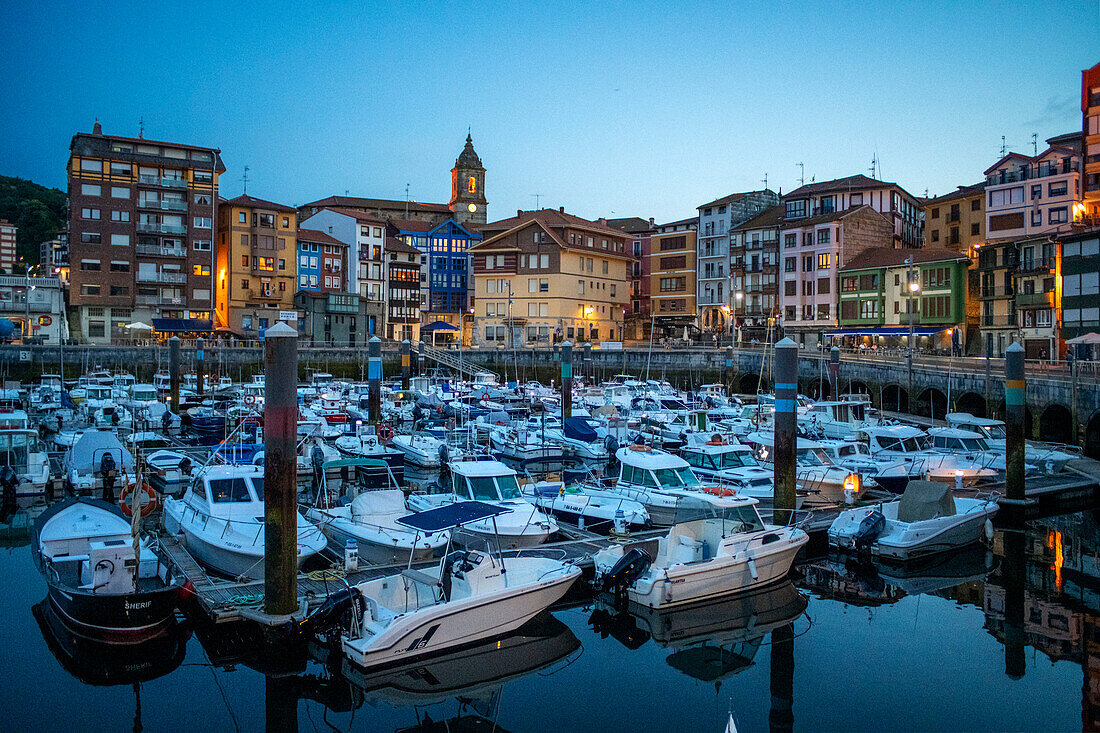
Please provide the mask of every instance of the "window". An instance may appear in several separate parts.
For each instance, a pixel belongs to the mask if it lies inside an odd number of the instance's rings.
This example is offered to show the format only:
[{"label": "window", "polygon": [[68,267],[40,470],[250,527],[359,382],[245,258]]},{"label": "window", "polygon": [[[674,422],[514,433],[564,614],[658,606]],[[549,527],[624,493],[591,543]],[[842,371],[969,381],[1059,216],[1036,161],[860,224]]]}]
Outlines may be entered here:
[{"label": "window", "polygon": [[980,236],[980,223],[971,223],[971,236]]},{"label": "window", "polygon": [[786,218],[797,218],[806,216],[807,201],[803,199],[804,200],[786,201],[785,214]]},{"label": "window", "polygon": [[810,272],[814,270],[814,262],[813,255],[807,255],[803,257],[802,268],[804,272]]},{"label": "window", "polygon": [[81,262],[80,267],[81,271],[97,271],[101,270],[101,264],[99,260],[92,260],[86,259]]},{"label": "window", "polygon": [[971,211],[980,211],[981,207],[981,199],[976,198],[971,201]]},{"label": "window", "polygon": [[1048,186],[1048,195],[1051,197],[1065,196],[1068,191],[1068,181],[1061,181],[1063,182],[1051,183]]},{"label": "window", "polygon": [[127,187],[111,187],[111,198],[130,199],[130,189]]},{"label": "window", "polygon": [[88,232],[81,232],[81,241],[85,243],[92,243],[97,244],[102,243],[102,237],[100,233]]},{"label": "window", "polygon": [[616,286],[615,284],[611,284],[610,289],[610,296],[611,298],[615,298],[616,294]]},{"label": "window", "polygon": [[238,215],[238,222],[243,224],[247,223],[247,216],[245,212],[239,212]]},{"label": "window", "polygon": [[856,292],[858,289],[858,277],[854,276],[846,276],[842,278],[841,285],[842,292]]},{"label": "window", "polygon": [[578,279],[578,294],[584,294],[585,290],[585,281],[582,279]]},{"label": "window", "polygon": [[129,246],[130,242],[130,238],[128,234],[111,234],[111,244],[119,246]]},{"label": "window", "polygon": [[[88,321],[88,336],[93,338],[98,337],[100,338],[105,337],[105,322],[100,320],[94,321]],[[84,292],[84,294],[99,294],[99,290],[98,286],[95,286],[95,293]],[[84,286],[84,290],[87,291],[91,286]]]},{"label": "window", "polygon": [[793,233],[788,233],[784,235],[784,248],[794,248],[797,244],[797,234]]},{"label": "window", "polygon": [[797,258],[793,257],[786,257],[784,263],[784,272],[796,272],[796,262]]},{"label": "window", "polygon": [[880,302],[876,299],[859,300],[860,306],[860,319],[875,319],[879,317],[880,313]]},{"label": "window", "polygon": [[1068,222],[1068,207],[1053,207],[1048,210],[1048,224],[1062,224]]},{"label": "window", "polygon": [[819,278],[817,282],[817,290],[818,294],[829,294],[831,291],[831,278],[825,277],[827,278]]},{"label": "window", "polygon": [[[821,270],[830,268],[831,253],[818,253],[817,269]],[[826,233],[828,233],[826,229]]]},{"label": "window", "polygon": [[81,218],[85,219],[98,220],[101,218],[101,210],[92,208],[82,208],[81,213]]},{"label": "window", "polygon": [[831,230],[827,229],[823,229],[817,231],[817,244],[825,244],[830,243],[831,239]]},{"label": "window", "polygon": [[212,223],[212,219],[209,217],[194,217],[194,226],[198,228],[211,228]]},{"label": "window", "polygon": [[129,262],[123,261],[112,261],[110,264],[110,271],[115,272],[130,272],[131,267]]},{"label": "window", "polygon": [[280,258],[278,261],[278,269],[283,272],[286,268],[286,263],[285,259]]},{"label": "window", "polygon": [[382,236],[382,228],[380,227],[373,227],[373,237],[378,238]]},{"label": "window", "polygon": [[125,296],[129,294],[129,287],[125,286],[121,286],[112,285],[110,288],[110,296]]},{"label": "window", "polygon": [[1023,186],[1004,189],[989,191],[989,204],[991,207],[996,206],[1003,206],[1024,203]]},{"label": "window", "polygon": [[543,293],[549,292],[549,286],[547,278],[540,278],[538,285],[538,292]]},{"label": "window", "polygon": [[111,220],[118,222],[128,222],[131,220],[130,216],[130,212],[124,211],[111,211]]},{"label": "window", "polygon": [[103,167],[102,162],[97,160],[89,160],[85,159],[80,162],[80,170],[88,172],[103,172]]},{"label": "window", "polygon": [[609,270],[609,264],[607,261],[603,261],[602,264],[602,274],[608,274]]},{"label": "window", "polygon": [[81,194],[87,196],[101,196],[101,186],[90,184],[82,184],[81,189]]},{"label": "window", "polygon": [[940,241],[939,230],[932,230],[931,233],[931,240],[932,242],[936,242]]},{"label": "window", "polygon": [[283,228],[289,228],[289,217],[282,217],[281,222],[282,229]]},{"label": "window", "polygon": [[1036,185],[1031,185],[1031,200],[1040,200],[1042,197],[1042,184]]},{"label": "window", "polygon": [[851,193],[850,206],[859,206],[863,205],[863,193]]},{"label": "window", "polygon": [[209,276],[211,272],[210,266],[206,265],[195,264],[193,267],[193,274],[200,276]]}]

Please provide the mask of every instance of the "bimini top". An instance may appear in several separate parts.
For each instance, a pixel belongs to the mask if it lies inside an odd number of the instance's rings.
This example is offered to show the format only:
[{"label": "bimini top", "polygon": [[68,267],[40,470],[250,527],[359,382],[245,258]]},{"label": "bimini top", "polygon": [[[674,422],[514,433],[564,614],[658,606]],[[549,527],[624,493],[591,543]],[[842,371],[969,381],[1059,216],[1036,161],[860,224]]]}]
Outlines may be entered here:
[{"label": "bimini top", "polygon": [[517,472],[500,461],[490,460],[477,460],[473,461],[458,461],[450,464],[450,468],[453,474],[470,477],[516,476]]},{"label": "bimini top", "polygon": [[662,450],[640,445],[631,445],[619,449],[616,453],[617,460],[621,463],[648,470],[667,469],[679,469],[689,467],[684,459]]},{"label": "bimini top", "polygon": [[974,416],[968,413],[949,413],[944,416],[948,423],[954,425],[973,425],[982,427],[1001,426],[1005,425],[1004,421],[988,418],[983,418]]},{"label": "bimini top", "polygon": [[508,507],[493,505],[477,501],[464,501],[450,504],[434,509],[397,518],[396,522],[427,534],[455,528],[465,524],[479,521],[513,511]]}]

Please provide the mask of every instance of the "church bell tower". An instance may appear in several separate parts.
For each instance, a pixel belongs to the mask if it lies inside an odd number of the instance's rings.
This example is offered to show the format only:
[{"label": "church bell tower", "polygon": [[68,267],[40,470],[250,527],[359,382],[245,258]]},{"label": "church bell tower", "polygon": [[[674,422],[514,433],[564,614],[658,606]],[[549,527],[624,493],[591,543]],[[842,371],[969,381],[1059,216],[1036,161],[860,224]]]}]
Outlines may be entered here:
[{"label": "church bell tower", "polygon": [[487,223],[486,209],[487,205],[484,190],[485,169],[473,147],[471,136],[468,134],[463,151],[458,157],[452,170],[452,191],[450,207],[454,217],[458,222],[471,222],[481,224]]}]

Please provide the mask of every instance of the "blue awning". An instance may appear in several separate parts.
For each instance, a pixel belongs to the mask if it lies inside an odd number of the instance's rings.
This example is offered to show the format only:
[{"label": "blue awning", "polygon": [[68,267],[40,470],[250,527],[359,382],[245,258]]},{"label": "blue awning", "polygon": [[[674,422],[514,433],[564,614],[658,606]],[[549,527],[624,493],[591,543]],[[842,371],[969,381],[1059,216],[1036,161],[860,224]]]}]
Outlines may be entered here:
[{"label": "blue awning", "polygon": [[[856,327],[842,329],[824,334],[828,338],[850,336],[887,336],[900,337],[909,335],[909,327],[880,327],[876,328],[870,327],[862,328]],[[953,327],[949,326],[940,326],[938,327],[916,327],[912,330],[916,336],[931,336]]]},{"label": "blue awning", "polygon": [[454,528],[468,523],[478,521],[510,512],[512,509],[475,501],[464,501],[398,518],[396,522],[425,533],[433,533]]},{"label": "blue awning", "polygon": [[431,332],[439,330],[454,331],[460,330],[455,326],[444,321],[438,320],[421,327],[421,332]]},{"label": "blue awning", "polygon": [[208,333],[212,332],[212,320],[206,319],[184,319],[162,318],[152,318],[153,329],[158,332],[165,333],[195,332]]}]

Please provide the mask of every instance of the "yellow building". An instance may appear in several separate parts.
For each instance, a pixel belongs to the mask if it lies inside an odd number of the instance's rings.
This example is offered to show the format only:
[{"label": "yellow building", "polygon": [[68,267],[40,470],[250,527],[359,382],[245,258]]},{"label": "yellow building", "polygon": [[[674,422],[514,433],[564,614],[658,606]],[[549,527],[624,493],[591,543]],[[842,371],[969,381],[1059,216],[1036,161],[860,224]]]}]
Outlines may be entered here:
[{"label": "yellow building", "polygon": [[479,230],[485,239],[469,248],[474,273],[473,342],[479,345],[535,345],[567,340],[578,342],[621,341],[625,310],[630,301],[628,235],[607,225],[605,220],[590,221],[558,210],[519,211],[515,217],[481,226]]},{"label": "yellow building", "polygon": [[981,245],[986,239],[985,223],[986,213],[984,202],[985,182],[968,186],[960,186],[957,190],[945,195],[923,200],[922,206],[925,222],[925,233],[924,246],[930,248],[946,248],[961,252],[968,253],[975,244]]},{"label": "yellow building", "polygon": [[243,195],[219,204],[216,288],[215,328],[246,337],[254,337],[279,320],[279,311],[293,310],[297,279],[296,234],[297,230],[297,212],[291,207]]},{"label": "yellow building", "polygon": [[649,287],[653,323],[656,337],[682,338],[692,330],[698,330],[696,320],[696,250],[697,218],[691,218],[656,226],[650,238],[649,259],[650,283]]}]

